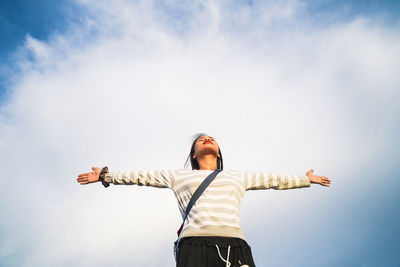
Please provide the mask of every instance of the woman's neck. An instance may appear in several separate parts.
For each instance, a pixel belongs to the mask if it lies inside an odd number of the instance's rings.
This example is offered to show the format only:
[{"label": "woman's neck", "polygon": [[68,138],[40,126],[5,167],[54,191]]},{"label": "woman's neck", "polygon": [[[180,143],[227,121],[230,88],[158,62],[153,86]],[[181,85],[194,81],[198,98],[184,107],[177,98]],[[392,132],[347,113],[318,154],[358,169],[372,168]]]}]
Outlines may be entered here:
[{"label": "woman's neck", "polygon": [[199,169],[202,170],[216,170],[217,168],[217,157],[213,155],[205,155],[201,157],[196,158],[199,164]]}]

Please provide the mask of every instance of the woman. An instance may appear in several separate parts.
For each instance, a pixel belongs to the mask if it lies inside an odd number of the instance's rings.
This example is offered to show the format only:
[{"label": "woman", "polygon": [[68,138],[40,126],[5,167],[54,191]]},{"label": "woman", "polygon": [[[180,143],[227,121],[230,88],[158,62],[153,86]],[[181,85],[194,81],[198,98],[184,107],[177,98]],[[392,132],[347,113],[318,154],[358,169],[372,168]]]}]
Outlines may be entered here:
[{"label": "woman", "polygon": [[215,139],[205,134],[198,134],[194,140],[186,163],[190,160],[192,170],[186,169],[175,170],[118,172],[110,173],[106,166],[102,169],[93,167],[93,172],[80,174],[77,180],[81,185],[101,181],[106,188],[110,183],[117,184],[131,184],[144,185],[172,189],[175,194],[183,219],[185,215],[185,210],[194,192],[205,178],[216,169],[220,170],[217,176],[205,190],[194,205],[183,225],[179,238],[179,252],[176,259],[178,267],[187,266],[193,267],[218,266],[255,266],[250,248],[246,242],[240,225],[239,214],[239,208],[245,191],[261,189],[287,189],[305,187],[309,187],[311,183],[317,183],[328,187],[331,181],[327,178],[313,174],[313,170],[308,171],[305,176],[281,175],[269,173],[254,173],[235,171],[224,171],[221,151]]}]

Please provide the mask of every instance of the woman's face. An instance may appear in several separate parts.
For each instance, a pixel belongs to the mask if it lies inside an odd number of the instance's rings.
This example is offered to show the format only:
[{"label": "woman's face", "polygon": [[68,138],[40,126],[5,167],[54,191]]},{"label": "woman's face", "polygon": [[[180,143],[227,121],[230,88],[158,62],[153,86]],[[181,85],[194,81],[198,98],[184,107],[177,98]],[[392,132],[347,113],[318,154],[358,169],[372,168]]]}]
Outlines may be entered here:
[{"label": "woman's face", "polygon": [[202,137],[198,138],[195,144],[195,153],[194,158],[205,155],[210,154],[217,156],[215,157],[220,157],[218,144],[213,137],[207,136],[200,136]]}]

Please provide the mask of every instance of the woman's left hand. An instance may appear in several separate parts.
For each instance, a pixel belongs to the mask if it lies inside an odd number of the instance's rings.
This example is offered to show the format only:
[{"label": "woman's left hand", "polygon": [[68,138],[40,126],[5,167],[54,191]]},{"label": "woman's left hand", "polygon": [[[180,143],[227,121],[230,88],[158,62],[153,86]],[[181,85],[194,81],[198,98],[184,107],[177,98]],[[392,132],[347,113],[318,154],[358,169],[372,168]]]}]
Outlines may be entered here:
[{"label": "woman's left hand", "polygon": [[330,181],[327,177],[321,176],[320,176],[313,174],[313,169],[312,169],[305,174],[309,177],[311,183],[317,183],[322,185],[325,186],[329,187]]}]

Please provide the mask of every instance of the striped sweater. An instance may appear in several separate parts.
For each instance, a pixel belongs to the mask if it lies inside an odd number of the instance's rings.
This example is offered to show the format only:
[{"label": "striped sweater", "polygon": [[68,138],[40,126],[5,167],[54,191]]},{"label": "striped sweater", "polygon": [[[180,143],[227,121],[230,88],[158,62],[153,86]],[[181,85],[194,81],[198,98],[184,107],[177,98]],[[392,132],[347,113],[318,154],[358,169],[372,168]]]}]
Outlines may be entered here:
[{"label": "striped sweater", "polygon": [[[272,188],[277,190],[305,187],[310,187],[310,181],[307,176],[285,175],[270,173],[258,173],[244,172],[232,170],[224,170],[219,173],[215,179],[207,188],[199,198],[192,208],[186,221],[182,229],[181,237],[192,236],[217,236],[236,237],[244,239],[244,235],[240,225],[239,210],[245,191],[249,190],[266,189]],[[125,172],[110,172],[105,175],[105,182],[116,184],[132,184],[172,189],[176,197],[182,217],[183,219],[185,215],[185,210],[194,192],[201,183],[213,170],[199,170],[180,169],[176,170],[148,170]]]}]

